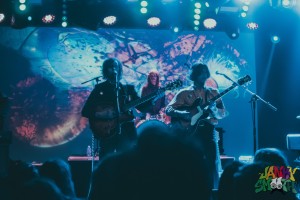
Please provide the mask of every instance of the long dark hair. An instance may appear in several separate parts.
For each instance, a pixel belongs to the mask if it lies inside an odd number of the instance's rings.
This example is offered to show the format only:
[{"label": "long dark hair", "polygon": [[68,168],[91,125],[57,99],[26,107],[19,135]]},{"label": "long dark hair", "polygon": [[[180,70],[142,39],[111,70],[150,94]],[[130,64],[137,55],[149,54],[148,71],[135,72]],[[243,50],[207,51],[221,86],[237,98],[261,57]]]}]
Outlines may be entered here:
[{"label": "long dark hair", "polygon": [[210,76],[210,73],[207,65],[200,63],[194,63],[196,64],[192,65],[190,75],[190,80],[195,81],[198,75],[199,76],[202,72],[203,74],[202,70],[206,70],[206,72],[208,76],[207,78],[211,77]]},{"label": "long dark hair", "polygon": [[149,87],[151,83],[150,75],[151,77],[151,75],[155,75],[157,77],[156,84],[155,83],[154,87],[160,87],[159,72],[155,70],[151,70],[153,71],[150,71],[147,78],[147,82],[146,87]]},{"label": "long dark hair", "polygon": [[104,78],[107,79],[108,79],[108,69],[110,68],[114,68],[114,65],[117,64],[118,68],[118,73],[121,78],[123,72],[122,68],[122,64],[118,59],[114,58],[110,58],[106,59],[103,63],[102,68],[102,73]]}]

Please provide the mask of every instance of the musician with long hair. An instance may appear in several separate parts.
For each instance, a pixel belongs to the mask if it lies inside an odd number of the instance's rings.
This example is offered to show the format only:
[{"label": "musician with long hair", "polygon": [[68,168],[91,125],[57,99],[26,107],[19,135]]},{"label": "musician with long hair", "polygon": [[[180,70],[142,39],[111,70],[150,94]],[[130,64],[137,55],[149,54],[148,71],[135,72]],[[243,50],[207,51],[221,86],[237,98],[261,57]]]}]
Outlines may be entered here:
[{"label": "musician with long hair", "polygon": [[82,116],[88,118],[89,120],[90,127],[95,137],[99,142],[99,155],[102,157],[110,153],[123,151],[135,144],[136,136],[137,136],[134,124],[132,120],[133,116],[123,111],[125,105],[130,102],[139,98],[133,85],[127,85],[120,82],[122,78],[122,64],[117,58],[108,58],[103,62],[102,69],[102,73],[105,81],[97,84],[90,94],[82,110]]},{"label": "musician with long hair", "polygon": [[[146,119],[153,118],[160,118],[162,114],[163,110],[162,110],[165,106],[165,96],[163,92],[160,97],[159,95],[159,98],[156,98],[151,101],[148,102],[143,105],[144,108],[143,111],[146,115]],[[160,81],[159,72],[155,70],[151,70],[148,74],[147,76],[147,80],[146,84],[142,87],[141,97],[144,97],[151,94],[158,92],[160,88]]]},{"label": "musician with long hair", "polygon": [[[216,99],[215,101],[210,101],[219,94],[218,90],[206,87],[205,83],[210,76],[210,73],[207,65],[201,63],[197,63],[192,66],[190,74],[190,78],[193,82],[193,85],[183,89],[176,94],[170,103],[166,106],[166,114],[171,116],[171,126],[180,137],[193,137],[201,144],[210,170],[211,183],[216,187],[218,179],[218,176],[216,164],[216,143],[214,139],[215,127],[219,119],[225,118],[225,108],[221,98]],[[200,107],[207,104],[206,108]]]}]

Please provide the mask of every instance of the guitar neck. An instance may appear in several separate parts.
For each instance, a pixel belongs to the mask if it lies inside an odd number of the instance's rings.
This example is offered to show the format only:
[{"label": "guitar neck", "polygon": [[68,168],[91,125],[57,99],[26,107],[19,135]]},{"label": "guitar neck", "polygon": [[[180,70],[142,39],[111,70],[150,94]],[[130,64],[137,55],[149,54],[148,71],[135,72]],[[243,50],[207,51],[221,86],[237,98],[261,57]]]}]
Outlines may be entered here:
[{"label": "guitar neck", "polygon": [[233,83],[232,86],[231,86],[223,91],[217,95],[215,96],[206,103],[201,106],[200,106],[202,110],[208,106],[213,102],[220,98],[226,94],[237,86],[239,85],[237,83]]},{"label": "guitar neck", "polygon": [[131,109],[132,108],[137,106],[145,102],[155,98],[160,92],[164,92],[164,89],[158,89],[160,90],[156,92],[141,98],[128,103],[129,104],[126,104],[124,108],[124,112],[125,112]]}]

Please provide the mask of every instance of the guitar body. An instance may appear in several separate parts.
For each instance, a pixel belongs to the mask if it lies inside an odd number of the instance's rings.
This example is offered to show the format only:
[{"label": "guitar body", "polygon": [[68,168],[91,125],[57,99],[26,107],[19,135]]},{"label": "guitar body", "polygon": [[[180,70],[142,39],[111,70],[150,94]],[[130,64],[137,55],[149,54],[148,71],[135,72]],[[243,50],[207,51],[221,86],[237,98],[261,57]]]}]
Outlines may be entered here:
[{"label": "guitar body", "polygon": [[94,116],[89,119],[90,127],[96,139],[106,138],[118,134],[121,125],[125,122],[130,121],[134,119],[132,112],[134,112],[135,107],[147,101],[149,101],[159,97],[164,94],[165,91],[177,88],[183,85],[180,80],[176,80],[166,85],[165,87],[161,88],[156,92],[136,100],[129,102],[122,107],[121,106],[121,111],[119,115],[116,107],[108,103],[104,105],[98,106],[96,107]]},{"label": "guitar body", "polygon": [[206,102],[202,102],[200,98],[196,99],[191,106],[187,107],[177,108],[176,109],[189,112],[193,115],[192,116],[191,120],[186,120],[174,117],[173,116],[171,120],[172,124],[171,126],[178,130],[185,132],[189,135],[194,135],[197,131],[198,127],[202,126],[206,123],[208,123],[212,125],[216,125],[217,124],[217,120],[213,118],[210,117],[209,106],[220,98],[239,85],[242,85],[250,81],[251,81],[251,77],[248,75],[244,76],[246,77],[241,78],[236,82],[234,82],[231,86],[212,98],[210,99]]},{"label": "guitar body", "polygon": [[201,105],[201,98],[197,99],[196,99],[192,105],[188,107],[183,107],[177,110],[179,110],[186,111],[191,113],[194,116],[190,119],[192,120],[187,120],[179,118],[173,117],[171,119],[172,127],[173,127],[178,130],[184,131],[186,134],[187,135],[193,135],[196,133],[197,129],[199,126],[203,126],[206,122],[208,122],[209,113],[208,110],[202,109],[200,105]]},{"label": "guitar body", "polygon": [[118,133],[119,128],[123,123],[128,121],[133,120],[133,116],[128,113],[121,113],[118,117],[117,113],[118,113],[116,108],[111,105],[102,105],[97,107],[95,111],[95,117],[90,119],[89,120],[90,127],[96,139],[101,139],[110,137]]}]

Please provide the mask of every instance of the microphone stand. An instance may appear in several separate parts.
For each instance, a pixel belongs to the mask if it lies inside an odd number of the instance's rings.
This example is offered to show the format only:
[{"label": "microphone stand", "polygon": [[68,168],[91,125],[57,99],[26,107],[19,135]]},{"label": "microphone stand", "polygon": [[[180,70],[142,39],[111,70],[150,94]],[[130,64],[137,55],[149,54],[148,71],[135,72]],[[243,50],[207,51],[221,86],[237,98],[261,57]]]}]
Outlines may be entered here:
[{"label": "microphone stand", "polygon": [[91,79],[81,83],[82,84],[84,84],[95,80],[98,85],[99,79],[100,78],[104,77],[102,76],[98,76],[96,77],[95,77]]},{"label": "microphone stand", "polygon": [[121,134],[121,128],[119,119],[121,111],[120,109],[119,94],[119,82],[118,73],[115,74],[115,78],[116,84],[115,83],[116,88],[115,86],[116,93],[117,103],[116,107],[117,105],[117,128],[118,134]]},{"label": "microphone stand", "polygon": [[[252,109],[253,113],[252,114],[253,132],[254,153],[254,155],[257,149],[257,142],[256,135],[257,137],[256,119],[256,110],[257,100],[260,100],[267,105],[274,111],[277,111],[277,108],[272,105],[271,103],[266,101],[256,94],[245,87],[247,86],[241,85],[244,90],[248,92],[252,96],[250,102],[249,100],[249,104],[251,101],[252,105]],[[239,84],[235,81],[233,80],[225,74],[221,73],[217,73],[218,75],[222,75],[223,76],[228,80],[229,80],[234,83],[238,85],[239,87]]]}]

